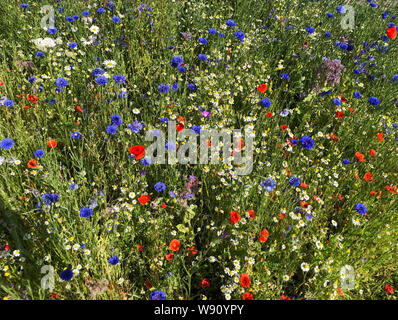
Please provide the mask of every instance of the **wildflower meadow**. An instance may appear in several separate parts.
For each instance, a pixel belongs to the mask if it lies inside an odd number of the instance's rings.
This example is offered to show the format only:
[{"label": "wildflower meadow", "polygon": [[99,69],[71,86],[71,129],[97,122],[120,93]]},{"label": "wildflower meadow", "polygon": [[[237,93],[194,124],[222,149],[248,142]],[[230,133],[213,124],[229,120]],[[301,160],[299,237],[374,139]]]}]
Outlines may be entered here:
[{"label": "wildflower meadow", "polygon": [[89,0],[0,1],[0,299],[14,300],[396,300],[398,287],[398,49],[397,28],[398,2],[385,0],[212,0],[117,0],[111,1]]}]

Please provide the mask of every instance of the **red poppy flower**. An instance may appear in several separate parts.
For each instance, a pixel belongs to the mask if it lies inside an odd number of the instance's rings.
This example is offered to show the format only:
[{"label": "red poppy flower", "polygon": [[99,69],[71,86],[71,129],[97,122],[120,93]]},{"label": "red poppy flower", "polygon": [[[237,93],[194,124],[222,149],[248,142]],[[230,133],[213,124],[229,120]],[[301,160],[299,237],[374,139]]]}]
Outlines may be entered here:
[{"label": "red poppy flower", "polygon": [[263,228],[260,234],[259,240],[261,243],[265,243],[268,239],[269,235],[269,233],[267,229]]},{"label": "red poppy flower", "polygon": [[151,198],[151,197],[147,195],[143,195],[139,197],[138,200],[142,205],[146,204]]},{"label": "red poppy flower", "polygon": [[37,164],[37,161],[35,159],[31,159],[30,161],[29,159],[28,165],[27,163],[28,168],[35,168]]},{"label": "red poppy flower", "polygon": [[252,209],[248,210],[247,211],[248,214],[249,212],[250,220],[253,220],[255,216],[255,214],[254,210],[250,210]]},{"label": "red poppy flower", "polygon": [[267,84],[262,84],[258,86],[257,89],[259,91],[262,93],[264,93],[267,89]]},{"label": "red poppy flower", "polygon": [[166,205],[166,204],[163,203],[161,206],[164,210],[167,206]]},{"label": "red poppy flower", "polygon": [[152,287],[151,283],[147,280],[145,281],[145,285],[149,290],[149,288],[153,288]]},{"label": "red poppy flower", "polygon": [[268,112],[266,115],[267,119],[268,118],[272,117],[272,112]]},{"label": "red poppy flower", "polygon": [[137,248],[139,251],[143,251],[143,246],[139,244],[138,243]]},{"label": "red poppy flower", "polygon": [[243,300],[253,300],[253,294],[249,292],[245,292],[242,297]]},{"label": "red poppy flower", "polygon": [[24,104],[23,109],[29,109],[32,107],[29,105],[25,105]]},{"label": "red poppy flower", "polygon": [[176,125],[176,129],[178,133],[179,132],[183,130],[184,129],[184,125],[181,123],[180,123]]},{"label": "red poppy flower", "polygon": [[287,129],[287,125],[282,125],[281,127],[282,131],[285,131]]},{"label": "red poppy flower", "polygon": [[358,152],[356,152],[355,155],[355,157],[359,160],[357,161],[364,162],[364,155]]},{"label": "red poppy flower", "polygon": [[57,145],[57,141],[53,139],[51,140],[46,143],[48,147],[53,148],[55,148]]},{"label": "red poppy flower", "polygon": [[383,136],[383,132],[377,134],[377,138],[379,141],[379,143],[384,140]]},{"label": "red poppy flower", "polygon": [[143,145],[136,145],[129,148],[130,153],[134,155],[136,160],[138,160],[144,157],[145,153],[145,146]]},{"label": "red poppy flower", "polygon": [[81,107],[80,106],[76,106],[76,110],[82,113],[83,111]]},{"label": "red poppy flower", "polygon": [[30,94],[27,96],[27,100],[33,102],[31,103],[36,103],[39,99],[37,96]]},{"label": "red poppy flower", "polygon": [[3,86],[3,81],[0,80],[0,86]]},{"label": "red poppy flower", "polygon": [[387,284],[386,284],[384,289],[385,291],[386,292],[392,294],[394,294],[394,290],[393,287]]},{"label": "red poppy flower", "polygon": [[180,244],[179,240],[175,239],[172,239],[174,240],[171,240],[170,245],[169,245],[171,250],[174,251],[178,251],[179,249]]},{"label": "red poppy flower", "polygon": [[374,175],[372,176],[371,172],[367,172],[364,176],[364,179],[368,182],[374,179],[375,176]]},{"label": "red poppy flower", "polygon": [[210,281],[206,278],[205,278],[201,280],[201,287],[204,288],[209,287],[210,285]]},{"label": "red poppy flower", "polygon": [[244,273],[243,272],[240,276],[240,283],[242,287],[246,287],[249,288],[250,286],[250,279],[248,274]]},{"label": "red poppy flower", "polygon": [[370,150],[370,154],[372,157],[376,156],[376,151],[373,149]]},{"label": "red poppy flower", "polygon": [[170,261],[173,260],[174,254],[172,253],[170,253],[165,256],[166,260]]},{"label": "red poppy flower", "polygon": [[187,249],[189,253],[190,256],[193,257],[197,254],[197,250],[196,250],[195,246],[191,246],[193,247]]},{"label": "red poppy flower", "polygon": [[286,297],[283,293],[281,296],[282,300],[291,300],[291,298],[287,296]]},{"label": "red poppy flower", "polygon": [[387,29],[386,32],[387,36],[391,39],[395,39],[397,35],[397,30],[396,26],[394,26],[392,27]]},{"label": "red poppy flower", "polygon": [[343,118],[344,113],[341,111],[336,111],[336,117],[339,119]]},{"label": "red poppy flower", "polygon": [[230,214],[230,220],[232,224],[234,224],[238,222],[239,220],[240,222],[241,217],[237,211],[231,211]]}]

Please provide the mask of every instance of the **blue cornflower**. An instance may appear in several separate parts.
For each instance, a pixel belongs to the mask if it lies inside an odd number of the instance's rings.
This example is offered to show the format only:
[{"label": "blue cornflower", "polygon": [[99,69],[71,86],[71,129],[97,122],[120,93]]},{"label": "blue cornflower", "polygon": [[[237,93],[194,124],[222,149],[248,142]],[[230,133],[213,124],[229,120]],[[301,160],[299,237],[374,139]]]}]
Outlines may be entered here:
[{"label": "blue cornflower", "polygon": [[235,21],[231,19],[229,19],[226,21],[226,25],[229,27],[235,27],[236,25]]},{"label": "blue cornflower", "polygon": [[106,132],[113,135],[116,134],[117,130],[117,127],[114,125],[108,125],[106,128]]},{"label": "blue cornflower", "polygon": [[336,9],[338,13],[343,14],[347,11],[346,10],[344,6],[343,5],[339,5]]},{"label": "blue cornflower", "polygon": [[382,15],[382,18],[385,19],[387,18],[389,13],[387,12],[389,11],[385,11]]},{"label": "blue cornflower", "polygon": [[71,138],[76,140],[77,139],[81,137],[81,133],[77,131],[76,131],[71,134]]},{"label": "blue cornflower", "polygon": [[143,158],[141,162],[142,164],[142,165],[146,166],[151,164],[151,159],[149,158]]},{"label": "blue cornflower", "polygon": [[48,28],[47,31],[50,35],[56,34],[55,33],[59,30],[55,27],[51,28]]},{"label": "blue cornflower", "polygon": [[96,83],[100,85],[105,85],[108,81],[108,79],[104,76],[100,76],[96,78]]},{"label": "blue cornflower", "polygon": [[120,18],[118,16],[114,16],[113,18],[112,16],[112,21],[115,23],[119,23],[120,22]]},{"label": "blue cornflower", "polygon": [[188,87],[189,89],[193,91],[196,91],[196,86],[194,84],[190,83],[189,82]]},{"label": "blue cornflower", "polygon": [[113,125],[120,126],[122,124],[122,120],[120,116],[115,114],[111,116],[111,121]]},{"label": "blue cornflower", "polygon": [[13,107],[14,105],[14,101],[9,99],[5,99],[7,100],[4,100],[3,105],[9,107]]},{"label": "blue cornflower", "polygon": [[170,62],[173,67],[177,67],[180,66],[183,61],[183,58],[180,56],[174,56]]},{"label": "blue cornflower", "polygon": [[359,99],[363,96],[362,95],[360,92],[356,91],[353,93],[354,98]]},{"label": "blue cornflower", "polygon": [[297,145],[298,142],[297,139],[293,139],[295,138],[291,139],[291,141],[290,141],[293,145]]},{"label": "blue cornflower", "polygon": [[355,206],[355,209],[359,214],[364,215],[366,212],[367,214],[367,209],[365,205],[364,204],[359,202],[359,204],[358,202]]},{"label": "blue cornflower", "polygon": [[42,195],[42,200],[48,205],[49,205],[58,201],[59,199],[59,197],[57,193],[46,193]]},{"label": "blue cornflower", "polygon": [[70,190],[74,191],[74,190],[78,189],[78,184],[74,183],[71,183],[69,186]]},{"label": "blue cornflower", "polygon": [[68,268],[60,273],[60,278],[65,281],[67,281],[71,280],[74,275],[73,271],[71,269],[71,265],[69,265]]},{"label": "blue cornflower", "polygon": [[34,156],[37,158],[42,158],[44,155],[44,151],[42,149],[38,149],[34,152]]},{"label": "blue cornflower", "polygon": [[89,11],[85,10],[82,12],[82,14],[84,17],[88,17],[90,15]]},{"label": "blue cornflower", "polygon": [[28,9],[29,7],[29,5],[25,3],[23,3],[19,6],[23,9]]},{"label": "blue cornflower", "polygon": [[200,60],[205,61],[207,60],[207,56],[204,54],[199,54],[198,57]]},{"label": "blue cornflower", "polygon": [[157,182],[154,186],[155,191],[159,193],[162,192],[166,189],[166,185],[162,182]]},{"label": "blue cornflower", "polygon": [[179,88],[179,87],[178,83],[173,83],[172,88],[173,91],[177,91]]},{"label": "blue cornflower", "polygon": [[208,33],[209,31],[209,34],[213,35],[217,33],[217,31],[213,28],[209,28]]},{"label": "blue cornflower", "polygon": [[170,86],[167,84],[160,84],[158,87],[158,91],[162,93],[166,93],[170,90]]},{"label": "blue cornflower", "polygon": [[165,148],[168,150],[175,150],[176,148],[176,144],[173,142],[166,142],[165,144]]},{"label": "blue cornflower", "polygon": [[104,13],[105,11],[105,9],[103,8],[99,8],[98,10],[97,8],[97,13],[100,14]]},{"label": "blue cornflower", "polygon": [[62,78],[58,78],[56,81],[56,86],[59,87],[64,87],[68,85],[68,83],[66,79]]},{"label": "blue cornflower", "polygon": [[296,187],[300,185],[300,179],[296,177],[292,177],[289,181],[290,184]]},{"label": "blue cornflower", "polygon": [[341,101],[339,98],[335,98],[332,100],[335,105],[337,106],[341,105],[342,102]]},{"label": "blue cornflower", "polygon": [[274,190],[276,186],[276,182],[275,180],[271,178],[267,178],[266,180],[260,183],[260,186],[266,190],[264,191],[270,192]]},{"label": "blue cornflower", "polygon": [[244,42],[245,34],[240,30],[238,30],[234,32],[234,36],[237,38],[238,42]]},{"label": "blue cornflower", "polygon": [[204,45],[208,43],[207,39],[202,37],[200,38],[199,39],[199,43]]},{"label": "blue cornflower", "polygon": [[200,134],[201,130],[201,127],[199,126],[192,126],[191,129],[192,131],[198,134]]},{"label": "blue cornflower", "polygon": [[313,148],[314,144],[314,142],[312,138],[308,136],[305,136],[301,137],[299,142],[300,142],[301,145],[305,148],[309,150]]},{"label": "blue cornflower", "polygon": [[369,98],[368,101],[371,105],[376,106],[378,106],[380,102],[378,98],[377,97],[373,97],[373,96]]},{"label": "blue cornflower", "polygon": [[329,32],[325,32],[324,36],[327,37],[331,37],[331,33]]},{"label": "blue cornflower", "polygon": [[160,121],[163,123],[168,123],[169,122],[169,118],[167,117],[164,117],[160,118]]},{"label": "blue cornflower", "polygon": [[139,133],[143,128],[143,124],[141,123],[137,120],[136,120],[132,123],[134,124],[128,124],[128,126],[132,132],[137,133]]},{"label": "blue cornflower", "polygon": [[149,296],[150,300],[165,300],[166,298],[165,292],[158,290],[160,291],[155,291],[151,292]]},{"label": "blue cornflower", "polygon": [[315,28],[311,26],[309,26],[306,28],[306,32],[311,34],[315,32]]},{"label": "blue cornflower", "polygon": [[344,158],[342,161],[343,164],[346,165],[350,164],[350,161],[348,159]]},{"label": "blue cornflower", "polygon": [[119,259],[116,255],[111,256],[108,260],[109,264],[114,265],[118,264],[120,260]]},{"label": "blue cornflower", "polygon": [[8,149],[12,148],[14,145],[14,141],[10,138],[7,138],[3,139],[0,143],[0,148],[7,150]]},{"label": "blue cornflower", "polygon": [[340,48],[343,50],[347,50],[348,49],[348,45],[344,42],[341,42],[340,44]]},{"label": "blue cornflower", "polygon": [[272,103],[271,102],[268,98],[264,98],[260,100],[262,101],[261,102],[262,106],[267,108],[271,106]]},{"label": "blue cornflower", "polygon": [[125,82],[126,81],[126,77],[123,75],[115,75],[114,74],[113,79],[115,82],[120,84]]},{"label": "blue cornflower", "polygon": [[29,83],[30,82],[32,84],[37,80],[36,77],[32,76],[33,77],[30,77],[27,79]]},{"label": "blue cornflower", "polygon": [[68,44],[69,47],[73,49],[77,47],[77,43],[76,42],[72,42]]},{"label": "blue cornflower", "polygon": [[398,79],[398,74],[394,74],[396,75],[393,75],[392,80],[392,82],[396,82]]},{"label": "blue cornflower", "polygon": [[36,57],[39,57],[40,58],[44,56],[44,53],[41,51],[37,51],[36,53]]},{"label": "blue cornflower", "polygon": [[80,209],[80,216],[86,218],[92,216],[93,212],[91,208],[87,207],[84,207]]},{"label": "blue cornflower", "polygon": [[179,66],[178,69],[179,72],[184,73],[186,72],[186,68],[183,66]]},{"label": "blue cornflower", "polygon": [[220,32],[219,35],[220,38],[225,38],[226,35],[224,33]]},{"label": "blue cornflower", "polygon": [[282,73],[281,76],[282,79],[289,79],[290,77],[291,76],[287,73]]},{"label": "blue cornflower", "polygon": [[330,18],[333,18],[334,17],[333,13],[329,13],[326,15]]},{"label": "blue cornflower", "polygon": [[96,77],[105,73],[105,70],[100,68],[96,68],[92,73],[94,77]]}]

